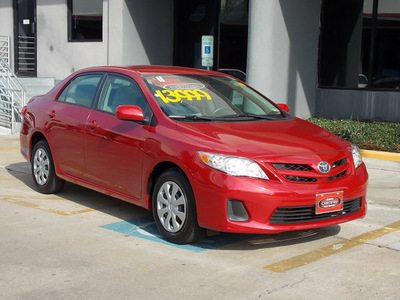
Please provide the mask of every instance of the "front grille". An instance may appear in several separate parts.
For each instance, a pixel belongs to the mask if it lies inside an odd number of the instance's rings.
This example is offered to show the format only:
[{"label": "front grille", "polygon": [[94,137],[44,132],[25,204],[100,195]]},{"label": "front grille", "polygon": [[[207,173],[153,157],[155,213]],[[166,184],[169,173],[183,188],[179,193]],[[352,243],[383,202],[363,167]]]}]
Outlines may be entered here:
[{"label": "front grille", "polygon": [[303,164],[288,164],[278,163],[274,163],[273,165],[276,169],[281,170],[301,171],[312,171],[312,169],[309,165]]},{"label": "front grille", "polygon": [[317,182],[317,179],[312,177],[302,177],[298,176],[284,175],[285,178],[290,181],[297,182],[308,183]]},{"label": "front grille", "polygon": [[294,163],[274,162],[269,162],[275,169],[274,171],[278,173],[282,178],[288,181],[296,183],[318,183],[327,182],[341,178],[347,175],[347,170],[349,166],[348,161],[346,157],[335,161],[331,165],[331,172],[328,174],[324,174],[319,171],[315,166],[315,168],[310,164],[298,164]]},{"label": "front grille", "polygon": [[337,179],[346,175],[347,171],[346,170],[342,172],[328,178],[329,182],[330,181]]},{"label": "front grille", "polygon": [[347,163],[347,158],[343,158],[343,159],[337,161],[332,164],[332,168],[334,168],[338,167]]},{"label": "front grille", "polygon": [[270,220],[270,224],[279,224],[302,223],[310,222],[329,219],[340,217],[354,213],[361,209],[361,202],[362,198],[360,197],[350,200],[344,201],[342,211],[316,215],[315,212],[315,205],[308,206],[290,207],[279,207],[274,213]]}]

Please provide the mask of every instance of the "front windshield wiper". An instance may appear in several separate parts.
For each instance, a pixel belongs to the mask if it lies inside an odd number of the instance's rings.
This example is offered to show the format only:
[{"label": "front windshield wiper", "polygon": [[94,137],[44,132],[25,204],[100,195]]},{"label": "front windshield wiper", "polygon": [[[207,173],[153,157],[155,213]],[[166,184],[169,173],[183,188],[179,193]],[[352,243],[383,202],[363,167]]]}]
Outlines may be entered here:
[{"label": "front windshield wiper", "polygon": [[271,116],[265,115],[261,115],[250,113],[239,113],[241,114],[237,114],[236,117],[248,117],[257,119],[274,120],[277,118]]},{"label": "front windshield wiper", "polygon": [[228,121],[241,120],[248,119],[246,120],[253,119],[274,120],[278,119],[275,117],[270,116],[266,115],[260,115],[249,113],[240,113],[238,114],[227,115],[217,116],[212,116],[190,115],[170,115],[169,118],[174,119],[184,120],[203,121]]},{"label": "front windshield wiper", "polygon": [[212,121],[216,119],[217,118],[212,117],[208,117],[196,115],[170,115],[169,118],[174,119],[191,120],[199,120]]}]

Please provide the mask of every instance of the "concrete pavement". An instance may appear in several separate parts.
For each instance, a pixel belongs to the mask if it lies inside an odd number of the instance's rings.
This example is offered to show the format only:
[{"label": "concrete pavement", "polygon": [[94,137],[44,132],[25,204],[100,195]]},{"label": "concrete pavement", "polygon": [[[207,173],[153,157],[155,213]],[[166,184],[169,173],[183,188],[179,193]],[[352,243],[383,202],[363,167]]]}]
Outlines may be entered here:
[{"label": "concrete pavement", "polygon": [[[400,162],[365,159],[370,177],[367,199],[369,204],[367,216],[363,219],[325,228],[272,235],[217,235],[192,248],[186,248],[163,243],[152,233],[148,212],[135,206],[68,183],[62,192],[56,195],[45,195],[34,192],[29,164],[25,162],[19,152],[18,136],[0,136],[0,299],[218,299],[400,299]],[[134,220],[145,220],[138,226]]]}]

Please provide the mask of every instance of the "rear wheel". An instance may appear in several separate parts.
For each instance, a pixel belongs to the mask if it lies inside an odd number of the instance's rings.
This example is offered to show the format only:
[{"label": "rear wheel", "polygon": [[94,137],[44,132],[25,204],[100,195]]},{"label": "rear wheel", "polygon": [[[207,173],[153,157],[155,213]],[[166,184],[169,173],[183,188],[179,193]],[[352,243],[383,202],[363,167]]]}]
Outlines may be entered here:
[{"label": "rear wheel", "polygon": [[47,194],[60,192],[63,187],[65,181],[57,177],[55,173],[54,164],[50,149],[48,144],[46,140],[41,140],[36,143],[32,151],[31,166],[32,173],[36,188],[39,192]]},{"label": "rear wheel", "polygon": [[169,241],[180,244],[185,244],[193,242],[201,238],[203,231],[197,224],[197,219],[196,208],[193,193],[189,182],[182,172],[177,169],[170,169],[161,174],[156,183],[153,195],[152,194],[153,216],[156,224],[161,234]]}]

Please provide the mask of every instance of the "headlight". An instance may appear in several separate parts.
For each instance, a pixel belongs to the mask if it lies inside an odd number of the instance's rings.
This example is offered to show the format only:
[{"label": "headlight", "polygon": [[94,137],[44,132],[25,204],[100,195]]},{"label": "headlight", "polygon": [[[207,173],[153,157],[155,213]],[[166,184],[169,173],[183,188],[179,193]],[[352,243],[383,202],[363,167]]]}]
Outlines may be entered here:
[{"label": "headlight", "polygon": [[204,163],[209,166],[233,176],[244,176],[264,179],[269,180],[268,176],[264,172],[257,163],[249,159],[240,157],[229,156],[199,151],[199,156]]},{"label": "headlight", "polygon": [[358,146],[352,144],[352,153],[354,165],[356,169],[362,164],[362,157],[361,152]]}]

